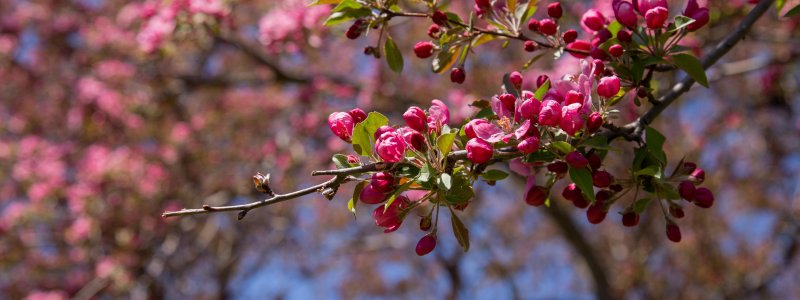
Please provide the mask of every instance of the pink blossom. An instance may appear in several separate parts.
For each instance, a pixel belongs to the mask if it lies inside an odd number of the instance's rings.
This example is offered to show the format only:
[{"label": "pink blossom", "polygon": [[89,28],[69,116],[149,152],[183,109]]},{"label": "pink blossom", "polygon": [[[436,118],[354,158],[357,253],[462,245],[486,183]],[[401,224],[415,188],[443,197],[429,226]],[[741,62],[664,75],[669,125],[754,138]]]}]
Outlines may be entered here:
[{"label": "pink blossom", "polygon": [[450,113],[448,108],[446,104],[440,100],[434,99],[431,106],[428,110],[428,115],[427,119],[429,130],[439,132],[442,126],[448,124],[450,117]]},{"label": "pink blossom", "polygon": [[405,150],[407,145],[404,138],[398,132],[387,132],[382,134],[376,142],[375,151],[380,158],[385,162],[398,162],[404,159]]},{"label": "pink blossom", "polygon": [[562,112],[561,111],[561,105],[557,102],[553,100],[546,100],[542,102],[542,106],[541,110],[539,114],[539,123],[543,125],[550,126],[557,126],[560,121]]},{"label": "pink blossom", "polygon": [[341,139],[349,143],[351,138],[354,124],[352,116],[347,113],[343,112],[335,112],[330,114],[328,118],[328,124],[331,131],[337,136]]},{"label": "pink blossom", "polygon": [[476,164],[486,163],[492,158],[493,154],[493,149],[492,144],[479,138],[475,138],[468,141],[466,145],[467,154],[467,158],[472,162]]},{"label": "pink blossom", "polygon": [[584,118],[581,113],[582,105],[578,103],[574,103],[569,105],[562,107],[562,113],[560,121],[560,128],[566,132],[570,136],[574,136],[576,132],[582,129],[584,125]]}]

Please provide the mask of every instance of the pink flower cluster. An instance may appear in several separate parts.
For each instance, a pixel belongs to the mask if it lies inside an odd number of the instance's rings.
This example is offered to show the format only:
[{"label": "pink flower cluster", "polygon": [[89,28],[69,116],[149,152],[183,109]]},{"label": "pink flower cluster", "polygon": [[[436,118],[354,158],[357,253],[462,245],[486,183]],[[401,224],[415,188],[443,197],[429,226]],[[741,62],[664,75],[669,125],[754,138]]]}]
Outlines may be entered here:
[{"label": "pink flower cluster", "polygon": [[322,22],[330,12],[330,7],[326,5],[321,5],[308,7],[304,1],[284,1],[276,8],[272,9],[260,19],[258,26],[259,28],[259,42],[263,45],[267,51],[275,53],[283,51],[292,52],[299,50],[302,45],[309,44],[317,48],[321,43]]}]

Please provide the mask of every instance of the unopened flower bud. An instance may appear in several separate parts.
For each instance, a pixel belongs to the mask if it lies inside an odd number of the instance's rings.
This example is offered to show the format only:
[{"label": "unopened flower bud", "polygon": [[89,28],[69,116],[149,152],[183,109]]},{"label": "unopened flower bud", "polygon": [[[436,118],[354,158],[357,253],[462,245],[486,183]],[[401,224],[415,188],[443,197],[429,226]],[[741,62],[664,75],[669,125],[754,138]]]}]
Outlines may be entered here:
[{"label": "unopened flower bud", "polygon": [[335,112],[329,115],[328,122],[329,127],[332,132],[341,139],[349,143],[352,135],[354,123],[353,117],[349,114],[344,112]]},{"label": "unopened flower bud", "polygon": [[575,30],[567,30],[562,34],[562,38],[566,44],[574,42],[577,38],[578,36],[578,32]]},{"label": "unopened flower bud", "polygon": [[602,97],[607,98],[611,98],[615,96],[620,90],[620,79],[616,76],[612,76],[608,77],[603,77],[598,84],[597,89],[598,94]]},{"label": "unopened flower bud", "polygon": [[433,236],[432,233],[421,238],[416,246],[415,251],[417,255],[422,256],[423,256],[431,252],[432,252],[436,245],[436,240]]},{"label": "unopened flower bud", "polygon": [[539,31],[544,35],[551,36],[556,34],[558,30],[557,25],[553,20],[549,19],[544,19],[539,22]]},{"label": "unopened flower bud", "polygon": [[636,212],[632,211],[627,211],[629,212],[625,212],[622,216],[622,222],[625,227],[632,227],[638,225],[639,221],[639,216]]},{"label": "unopened flower bud", "polygon": [[681,197],[682,198],[690,202],[692,202],[695,198],[695,194],[696,188],[694,184],[690,181],[686,180],[680,183],[678,187],[678,190]]},{"label": "unopened flower bud", "polygon": [[420,132],[424,132],[427,119],[424,111],[420,108],[415,106],[410,106],[407,110],[403,115],[403,119],[404,119],[408,127],[415,130]]},{"label": "unopened flower bud", "polygon": [[467,151],[467,158],[475,164],[480,164],[488,162],[492,158],[493,154],[493,146],[489,143],[482,139],[478,138],[473,138],[468,141],[465,147]]},{"label": "unopened flower bud", "polygon": [[598,112],[592,112],[594,113],[590,114],[587,120],[587,131],[591,133],[596,132],[603,124],[603,119],[600,113]]},{"label": "unopened flower bud", "polygon": [[681,241],[681,235],[680,228],[675,224],[671,222],[669,222],[666,227],[666,234],[669,240],[676,243]]},{"label": "unopened flower bud", "polygon": [[563,10],[561,5],[559,2],[556,2],[548,4],[547,9],[547,14],[552,18],[557,19],[561,18],[563,14]]},{"label": "unopened flower bud", "polygon": [[441,26],[445,26],[447,24],[448,18],[446,14],[441,11],[437,10],[431,16],[433,22],[437,25]]},{"label": "unopened flower bud", "polygon": [[693,203],[698,206],[702,208],[709,208],[713,206],[714,200],[714,196],[712,192],[706,188],[702,187],[696,189],[694,197],[695,197]]},{"label": "unopened flower bud", "polygon": [[371,179],[370,184],[372,188],[382,193],[387,193],[392,192],[394,188],[395,178],[390,173],[386,172],[377,172],[372,175]]},{"label": "unopened flower bud", "polygon": [[565,49],[573,56],[577,58],[586,58],[590,54],[591,46],[589,42],[582,40],[577,40],[568,44]]},{"label": "unopened flower bud", "polygon": [[566,162],[573,168],[579,169],[582,168],[586,167],[589,163],[587,159],[579,152],[578,151],[574,151],[566,155]]},{"label": "unopened flower bud", "polygon": [[520,106],[520,113],[523,118],[532,120],[534,122],[538,121],[538,116],[541,109],[541,104],[536,98],[532,99],[524,100]]},{"label": "unopened flower bud", "polygon": [[568,91],[565,97],[564,105],[568,105],[577,103],[578,104],[583,104],[584,102],[585,96],[583,93],[573,90],[569,90],[571,91]]},{"label": "unopened flower bud", "polygon": [[700,168],[696,168],[691,174],[688,179],[692,180],[695,184],[701,184],[704,182],[705,178],[705,172],[704,170]]},{"label": "unopened flower bud", "polygon": [[523,78],[522,74],[517,71],[516,71],[509,73],[509,80],[516,89],[521,89],[521,87],[523,82]]},{"label": "unopened flower bud", "polygon": [[404,138],[396,132],[387,132],[382,134],[376,142],[375,151],[381,159],[382,161],[391,163],[398,162],[404,159],[405,151],[407,146]]},{"label": "unopened flower bud", "polygon": [[535,32],[538,32],[540,28],[540,24],[539,20],[535,19],[530,19],[528,23],[528,29]]},{"label": "unopened flower bud", "polygon": [[539,147],[539,137],[537,136],[532,136],[525,139],[519,143],[517,147],[520,152],[524,154],[527,154],[532,153],[537,151]]},{"label": "unopened flower bud", "polygon": [[373,185],[369,184],[364,187],[361,191],[359,195],[359,200],[366,204],[377,204],[382,202],[386,199],[386,194],[376,189]]},{"label": "unopened flower bud", "polygon": [[675,205],[671,205],[669,208],[669,214],[678,219],[684,218],[685,214],[683,210],[680,206]]},{"label": "unopened flower bud", "polygon": [[599,224],[606,218],[607,212],[603,204],[596,203],[588,207],[586,213],[587,219],[590,223],[595,224]]},{"label": "unopened flower bud", "polygon": [[459,68],[452,68],[450,76],[451,82],[461,84],[465,81],[466,76],[465,72],[463,68],[457,67]]},{"label": "unopened flower bud", "polygon": [[584,13],[581,19],[582,24],[588,28],[594,31],[599,31],[603,29],[605,25],[605,18],[598,10],[594,9],[590,9],[585,13]]},{"label": "unopened flower bud", "polygon": [[363,121],[367,118],[367,114],[361,109],[359,108],[354,108],[347,113],[353,118],[354,124],[355,124],[359,123]]},{"label": "unopened flower bud", "polygon": [[508,93],[504,93],[499,96],[498,97],[502,104],[505,109],[510,111],[514,111],[515,107],[516,99],[513,95]]},{"label": "unopened flower bud", "polygon": [[696,21],[688,25],[687,25],[686,29],[690,31],[695,31],[701,28],[707,24],[709,20],[709,12],[708,8],[700,8],[696,0],[689,0],[686,8],[684,12],[684,15],[691,18]]},{"label": "unopened flower bud", "polygon": [[557,101],[553,100],[546,100],[542,102],[541,107],[538,118],[540,124],[548,126],[556,126],[560,123],[561,117],[561,113],[562,107]]},{"label": "unopened flower bud", "polygon": [[427,58],[433,55],[434,49],[435,47],[433,43],[428,41],[423,41],[415,44],[414,48],[414,52],[417,57],[422,59]]},{"label": "unopened flower bud", "polygon": [[648,29],[657,29],[663,27],[668,18],[668,10],[662,7],[658,7],[649,10],[645,15],[645,19]]},{"label": "unopened flower bud", "polygon": [[627,43],[632,41],[632,37],[630,33],[628,31],[624,30],[620,30],[617,34],[617,38],[619,41]]},{"label": "unopened flower bud", "polygon": [[380,127],[379,127],[374,134],[374,138],[377,140],[378,139],[380,139],[381,135],[387,132],[395,132],[395,130],[394,128],[390,126],[385,125]]},{"label": "unopened flower bud", "polygon": [[615,16],[618,22],[623,25],[627,27],[632,28],[636,27],[638,22],[638,17],[635,11],[633,6],[630,2],[626,1],[618,1],[613,4],[613,8]]},{"label": "unopened flower bud", "polygon": [[435,39],[436,38],[438,38],[439,34],[441,31],[441,29],[439,25],[435,24],[431,24],[428,29],[427,32],[428,36]]},{"label": "unopened flower bud", "polygon": [[[550,78],[546,75],[542,75],[538,76],[536,81],[537,85],[537,89],[538,88],[545,84],[549,79]],[[540,98],[539,100],[541,100]]]},{"label": "unopened flower bud", "polygon": [[617,57],[618,57],[622,56],[624,52],[624,48],[620,45],[619,44],[615,44],[609,47],[609,52],[612,56]]},{"label": "unopened flower bud", "polygon": [[567,172],[568,170],[568,164],[562,161],[556,161],[546,166],[548,170],[549,171],[558,174],[562,174]]},{"label": "unopened flower bud", "polygon": [[609,173],[605,171],[597,171],[592,175],[592,179],[593,185],[597,187],[602,188],[608,187],[611,183],[613,179],[613,176]]},{"label": "unopened flower bud", "polygon": [[527,191],[525,200],[528,205],[536,206],[540,206],[544,204],[548,196],[548,191],[544,187],[540,186],[533,186]]}]

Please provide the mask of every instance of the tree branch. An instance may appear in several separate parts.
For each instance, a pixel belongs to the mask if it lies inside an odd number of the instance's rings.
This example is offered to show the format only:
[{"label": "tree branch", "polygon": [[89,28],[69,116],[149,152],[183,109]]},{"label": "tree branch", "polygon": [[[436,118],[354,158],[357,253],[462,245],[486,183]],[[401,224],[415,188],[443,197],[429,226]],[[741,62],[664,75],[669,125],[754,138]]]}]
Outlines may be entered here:
[{"label": "tree branch", "polygon": [[[668,93],[659,98],[653,106],[635,121],[613,130],[606,129],[602,134],[608,137],[609,142],[618,137],[623,137],[627,140],[640,140],[645,128],[670,105],[682,95],[690,90],[692,86],[696,81],[687,75],[682,81],[676,84],[670,89]],[[770,7],[775,0],[763,0],[758,3],[737,27],[736,29],[727,36],[710,52],[702,58],[701,62],[704,69],[707,69],[713,65],[722,57],[726,54],[741,40],[742,40],[753,25]]]}]

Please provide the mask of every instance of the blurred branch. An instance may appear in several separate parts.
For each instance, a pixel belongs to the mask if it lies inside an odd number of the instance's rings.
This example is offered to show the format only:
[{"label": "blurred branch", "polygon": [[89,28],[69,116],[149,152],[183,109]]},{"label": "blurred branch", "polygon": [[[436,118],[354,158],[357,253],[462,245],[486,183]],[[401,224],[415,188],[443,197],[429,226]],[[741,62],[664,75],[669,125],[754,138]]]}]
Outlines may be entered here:
[{"label": "blurred branch", "polygon": [[[602,134],[606,135],[609,141],[618,137],[623,137],[627,140],[637,141],[640,140],[645,128],[670,105],[682,95],[690,90],[696,81],[687,75],[683,80],[672,87],[668,93],[659,98],[653,106],[635,121],[620,127],[606,127]],[[733,48],[738,42],[744,38],[753,25],[771,6],[775,0],[761,0],[735,29],[701,60],[703,68],[707,69],[713,65]]]}]

